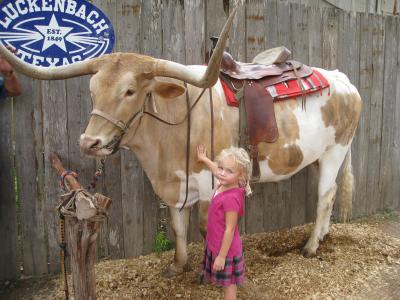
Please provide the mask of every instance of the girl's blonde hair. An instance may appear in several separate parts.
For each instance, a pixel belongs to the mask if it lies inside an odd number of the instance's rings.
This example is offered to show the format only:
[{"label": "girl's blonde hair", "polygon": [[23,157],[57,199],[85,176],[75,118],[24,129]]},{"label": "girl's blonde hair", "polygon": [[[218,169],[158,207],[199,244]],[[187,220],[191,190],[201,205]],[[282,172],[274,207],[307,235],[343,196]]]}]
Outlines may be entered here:
[{"label": "girl's blonde hair", "polygon": [[242,178],[240,180],[240,185],[245,188],[246,194],[248,197],[252,192],[249,182],[251,177],[252,167],[250,158],[247,152],[243,148],[233,147],[224,149],[217,157],[216,160],[218,163],[227,157],[232,157],[239,168],[241,173]]}]

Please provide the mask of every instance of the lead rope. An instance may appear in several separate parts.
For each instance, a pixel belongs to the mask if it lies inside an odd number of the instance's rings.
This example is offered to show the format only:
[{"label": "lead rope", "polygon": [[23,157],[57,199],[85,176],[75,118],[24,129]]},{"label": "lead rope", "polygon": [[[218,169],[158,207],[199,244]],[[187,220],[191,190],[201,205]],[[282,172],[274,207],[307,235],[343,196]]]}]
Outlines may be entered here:
[{"label": "lead rope", "polygon": [[65,230],[65,216],[60,212],[59,211],[60,221],[60,237],[61,241],[60,246],[61,269],[62,274],[63,278],[64,287],[65,299],[68,300],[69,298],[68,282],[67,278],[66,267],[66,259],[65,261],[66,253]]},{"label": "lead rope", "polygon": [[101,165],[100,166],[96,171],[92,180],[88,186],[87,189],[87,191],[93,191],[95,188],[98,181],[102,176],[104,170],[105,164],[105,162],[106,158],[102,158],[100,161]]}]

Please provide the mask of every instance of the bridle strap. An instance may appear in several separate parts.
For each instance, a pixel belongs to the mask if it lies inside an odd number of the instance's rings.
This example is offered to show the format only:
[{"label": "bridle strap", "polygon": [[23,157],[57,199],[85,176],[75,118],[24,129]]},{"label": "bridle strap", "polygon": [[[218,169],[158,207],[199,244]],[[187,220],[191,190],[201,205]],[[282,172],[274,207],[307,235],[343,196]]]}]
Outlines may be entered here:
[{"label": "bridle strap", "polygon": [[[212,97],[212,90],[210,87],[209,91],[210,109],[210,118],[211,136],[211,153],[210,157],[213,162],[214,160],[214,119],[213,98]],[[211,171],[211,175],[212,189],[214,189],[214,176]]]},{"label": "bridle strap", "polygon": [[[179,210],[180,212],[185,206],[188,198],[189,182],[189,174],[190,152],[190,144],[191,122],[191,112],[202,96],[206,89],[203,90],[196,100],[194,104],[190,107],[190,102],[189,95],[186,82],[184,82],[185,87],[187,91],[186,94],[187,114],[185,118],[180,122],[174,124],[165,121],[149,113],[148,114],[152,116],[158,120],[164,123],[171,125],[177,125],[183,123],[187,118],[187,130],[186,153],[186,187],[185,198],[184,202],[182,206]],[[213,107],[212,90],[213,89],[209,88],[209,93],[211,116],[210,115],[211,127],[211,159],[214,160],[214,116]],[[214,187],[214,177],[212,173],[212,190]]]},{"label": "bridle strap", "polygon": [[[196,100],[191,107],[189,106],[188,112],[185,116],[180,122],[174,123],[166,121],[151,113],[143,110],[143,108],[134,114],[130,120],[126,124],[121,120],[116,119],[111,115],[105,112],[98,109],[93,109],[90,115],[96,115],[101,117],[105,119],[113,124],[119,128],[120,128],[123,133],[136,121],[136,119],[141,117],[145,114],[150,116],[155,119],[163,123],[168,125],[175,126],[179,125],[185,122],[189,117],[190,113],[194,108],[197,104],[204,93],[206,89],[203,89]],[[186,98],[188,98],[188,90],[186,93]],[[186,82],[185,86],[186,88]],[[190,105],[190,101],[189,104]]]},{"label": "bridle strap", "polygon": [[122,121],[115,118],[109,114],[98,109],[93,109],[90,115],[96,115],[101,117],[112,123],[123,131],[125,131],[126,130],[128,126]]},{"label": "bridle strap", "polygon": [[[183,83],[186,89],[186,99],[187,113],[185,117],[180,122],[174,123],[169,122],[162,119],[149,112],[144,111],[144,107],[133,115],[129,121],[126,124],[122,121],[115,118],[111,115],[98,109],[93,109],[90,114],[99,116],[110,122],[122,130],[121,135],[111,141],[109,145],[105,145],[104,148],[109,148],[112,146],[114,149],[113,153],[114,153],[122,138],[128,128],[139,118],[146,114],[163,123],[169,125],[174,126],[179,125],[183,123],[187,120],[187,130],[186,153],[186,193],[184,202],[182,206],[179,210],[180,212],[185,206],[188,198],[189,186],[189,174],[190,152],[190,143],[191,121],[191,112],[200,100],[206,89],[204,88],[194,103],[190,106],[190,99],[186,82]],[[214,157],[214,134],[213,111],[212,95],[211,88],[209,88],[210,94],[211,118],[211,154],[212,160]],[[212,184],[214,187],[214,178],[212,178]]]},{"label": "bridle strap", "polygon": [[91,113],[89,114],[99,116],[110,122],[121,130],[121,133],[113,138],[109,143],[101,147],[101,149],[107,149],[112,151],[111,154],[113,154],[118,151],[119,145],[125,133],[136,120],[141,118],[143,115],[143,107],[142,109],[135,113],[131,118],[126,124],[122,121],[115,118],[109,114],[98,109],[93,109]]},{"label": "bridle strap", "polygon": [[143,113],[143,109],[140,110],[134,114],[131,118],[126,124],[121,120],[119,120],[107,113],[97,109],[93,109],[91,113],[89,114],[99,116],[105,119],[113,124],[119,128],[120,128],[123,133],[137,120],[135,119],[142,117]]},{"label": "bridle strap", "polygon": [[184,202],[182,206],[179,210],[179,212],[181,212],[185,206],[188,198],[189,180],[189,173],[190,153],[190,142],[191,122],[191,111],[189,95],[186,82],[184,82],[184,85],[186,89],[186,98],[187,114],[185,118],[186,120],[187,118],[187,130],[186,151],[186,189],[185,198]]},{"label": "bridle strap", "polygon": [[[143,111],[143,114],[149,115],[151,117],[161,122],[162,123],[172,126],[175,126],[180,125],[186,121],[189,117],[189,115],[194,108],[197,104],[201,98],[204,93],[206,89],[207,88],[204,88],[197,98],[196,100],[190,108],[189,106],[189,109],[187,113],[184,118],[180,121],[176,123],[174,123],[166,121],[151,113],[146,111]],[[188,94],[188,90],[186,90],[186,98],[189,97]],[[186,87],[186,83],[184,83],[185,85]]]}]

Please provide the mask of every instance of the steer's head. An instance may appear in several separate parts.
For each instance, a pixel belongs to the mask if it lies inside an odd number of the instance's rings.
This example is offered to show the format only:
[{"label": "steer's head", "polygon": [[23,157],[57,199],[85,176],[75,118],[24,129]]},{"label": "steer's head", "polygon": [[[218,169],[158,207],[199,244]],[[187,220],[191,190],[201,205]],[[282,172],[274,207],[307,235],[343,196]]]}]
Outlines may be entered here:
[{"label": "steer's head", "polygon": [[80,146],[82,151],[86,154],[92,156],[106,156],[118,150],[119,146],[124,144],[125,131],[135,127],[139,122],[144,105],[148,95],[151,93],[157,94],[165,98],[173,98],[178,96],[186,91],[182,86],[159,80],[155,77],[154,73],[161,61],[146,56],[130,53],[116,53],[110,55],[105,58],[99,71],[94,74],[90,81],[90,89],[93,107],[90,119],[86,129],[80,138]]},{"label": "steer's head", "polygon": [[86,154],[92,156],[106,156],[117,150],[127,129],[134,124],[140,116],[146,97],[150,93],[154,93],[166,98],[174,98],[184,93],[185,89],[181,86],[173,83],[157,80],[158,76],[174,78],[202,88],[213,86],[218,79],[219,69],[225,45],[235,12],[234,10],[226,22],[205,73],[199,74],[184,65],[169,61],[132,53],[116,53],[67,66],[46,68],[29,65],[21,61],[8,51],[4,46],[0,45],[0,52],[18,71],[34,78],[51,80],[56,79],[63,79],[91,74],[90,86],[93,108],[87,128],[80,138],[80,148]]}]

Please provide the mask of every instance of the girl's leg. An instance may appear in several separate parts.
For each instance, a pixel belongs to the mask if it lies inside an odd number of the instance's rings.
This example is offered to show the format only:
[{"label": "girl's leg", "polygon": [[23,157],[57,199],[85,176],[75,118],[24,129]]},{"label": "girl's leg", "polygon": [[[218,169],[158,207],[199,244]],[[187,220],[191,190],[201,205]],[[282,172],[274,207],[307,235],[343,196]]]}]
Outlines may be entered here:
[{"label": "girl's leg", "polygon": [[235,284],[231,284],[231,285],[225,288],[224,289],[224,300],[236,300],[237,289],[237,285]]}]

